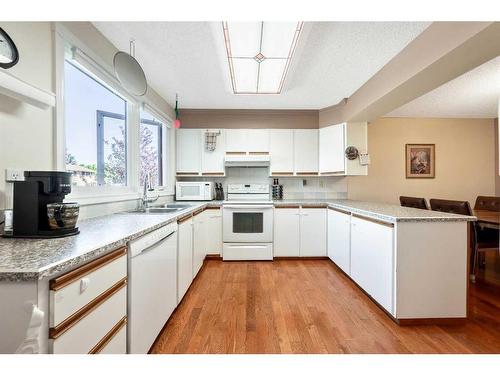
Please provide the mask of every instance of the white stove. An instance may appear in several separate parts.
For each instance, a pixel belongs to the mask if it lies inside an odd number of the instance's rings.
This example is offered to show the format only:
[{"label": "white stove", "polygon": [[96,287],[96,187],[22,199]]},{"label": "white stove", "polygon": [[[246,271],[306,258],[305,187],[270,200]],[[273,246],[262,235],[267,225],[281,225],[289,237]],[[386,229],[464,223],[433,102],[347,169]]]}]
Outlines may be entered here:
[{"label": "white stove", "polygon": [[223,202],[223,260],[273,260],[273,204],[270,198],[270,186],[267,184],[229,184],[227,188],[228,189],[227,200]]}]

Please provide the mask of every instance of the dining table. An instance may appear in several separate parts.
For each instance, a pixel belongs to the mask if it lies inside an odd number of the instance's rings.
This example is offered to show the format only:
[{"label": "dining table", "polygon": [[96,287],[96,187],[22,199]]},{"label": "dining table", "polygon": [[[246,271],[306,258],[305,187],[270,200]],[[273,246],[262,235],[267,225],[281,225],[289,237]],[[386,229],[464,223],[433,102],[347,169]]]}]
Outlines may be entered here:
[{"label": "dining table", "polygon": [[473,214],[477,217],[477,221],[481,226],[495,229],[499,229],[500,227],[500,212],[496,211],[484,210],[473,210]]}]

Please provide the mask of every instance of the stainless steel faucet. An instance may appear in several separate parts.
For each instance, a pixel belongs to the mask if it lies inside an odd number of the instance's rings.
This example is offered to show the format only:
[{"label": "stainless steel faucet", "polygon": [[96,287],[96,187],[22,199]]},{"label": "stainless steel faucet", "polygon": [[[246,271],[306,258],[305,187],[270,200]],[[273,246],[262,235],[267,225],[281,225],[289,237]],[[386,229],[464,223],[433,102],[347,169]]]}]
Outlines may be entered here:
[{"label": "stainless steel faucet", "polygon": [[146,210],[148,208],[148,204],[154,202],[159,199],[159,192],[156,197],[152,198],[148,197],[147,193],[148,191],[152,191],[154,190],[152,185],[150,173],[147,173],[144,180],[143,193],[141,200],[141,208],[142,210]]}]

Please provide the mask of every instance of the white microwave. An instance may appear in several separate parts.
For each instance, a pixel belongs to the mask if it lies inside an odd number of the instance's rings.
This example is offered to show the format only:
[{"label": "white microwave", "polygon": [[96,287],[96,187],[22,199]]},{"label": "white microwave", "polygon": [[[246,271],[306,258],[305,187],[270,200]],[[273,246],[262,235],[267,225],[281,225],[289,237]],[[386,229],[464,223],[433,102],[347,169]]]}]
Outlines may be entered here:
[{"label": "white microwave", "polygon": [[199,181],[194,182],[180,181],[176,181],[176,200],[193,201],[208,201],[214,199],[214,193],[213,182]]}]

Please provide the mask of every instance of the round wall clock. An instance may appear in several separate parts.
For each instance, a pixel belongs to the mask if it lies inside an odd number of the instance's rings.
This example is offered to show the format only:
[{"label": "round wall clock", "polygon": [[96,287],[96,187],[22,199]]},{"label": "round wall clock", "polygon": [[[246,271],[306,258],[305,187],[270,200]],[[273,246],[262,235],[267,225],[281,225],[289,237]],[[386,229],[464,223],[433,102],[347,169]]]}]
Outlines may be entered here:
[{"label": "round wall clock", "polygon": [[18,51],[13,41],[5,31],[0,27],[0,68],[6,69],[11,67],[17,64],[19,57]]},{"label": "round wall clock", "polygon": [[357,148],[353,146],[346,147],[345,154],[348,160],[355,160],[359,155],[358,149]]}]

